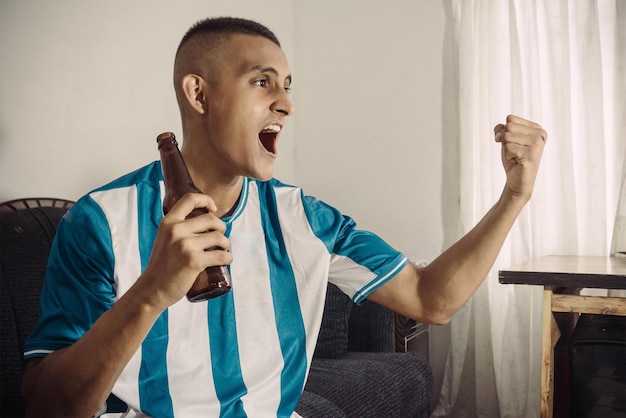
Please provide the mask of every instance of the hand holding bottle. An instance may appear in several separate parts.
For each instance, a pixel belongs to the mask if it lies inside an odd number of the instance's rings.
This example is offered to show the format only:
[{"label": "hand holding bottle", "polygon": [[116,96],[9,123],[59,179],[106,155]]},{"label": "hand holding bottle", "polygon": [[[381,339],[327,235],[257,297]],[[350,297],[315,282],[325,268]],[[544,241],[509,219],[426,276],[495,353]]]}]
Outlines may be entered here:
[{"label": "hand holding bottle", "polygon": [[[176,302],[191,290],[199,275],[203,274],[206,268],[223,268],[232,262],[232,254],[227,251],[230,245],[229,241],[224,235],[226,227],[223,221],[213,213],[216,209],[214,202],[209,196],[197,193],[188,193],[177,202],[163,218],[159,227],[148,265],[142,276],[146,276],[144,285],[149,286],[154,295],[163,305],[168,306]],[[198,209],[209,211],[194,217],[189,218],[190,213]]]}]

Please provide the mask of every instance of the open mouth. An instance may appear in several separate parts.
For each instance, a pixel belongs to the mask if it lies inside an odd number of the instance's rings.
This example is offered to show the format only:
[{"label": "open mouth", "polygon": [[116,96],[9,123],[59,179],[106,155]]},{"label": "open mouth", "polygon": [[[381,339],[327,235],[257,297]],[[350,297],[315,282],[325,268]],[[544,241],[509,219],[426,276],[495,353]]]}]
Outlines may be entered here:
[{"label": "open mouth", "polygon": [[259,138],[261,143],[266,150],[272,154],[276,154],[277,150],[276,146],[277,140],[278,135],[281,130],[281,126],[276,124],[270,124],[262,130],[259,134]]}]

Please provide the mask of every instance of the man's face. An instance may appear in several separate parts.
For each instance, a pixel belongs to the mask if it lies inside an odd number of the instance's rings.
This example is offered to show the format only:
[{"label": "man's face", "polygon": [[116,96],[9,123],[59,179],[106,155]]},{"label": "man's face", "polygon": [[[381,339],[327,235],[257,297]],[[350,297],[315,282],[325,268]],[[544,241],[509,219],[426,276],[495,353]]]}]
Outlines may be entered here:
[{"label": "man's face", "polygon": [[262,180],[267,180],[272,177],[274,161],[277,155],[277,139],[288,117],[293,111],[293,104],[288,94],[291,78],[286,58],[280,48],[271,41],[259,36],[234,35],[226,43],[217,79],[208,85],[207,96],[206,131],[214,162],[219,165],[222,173],[234,176],[242,175]]}]

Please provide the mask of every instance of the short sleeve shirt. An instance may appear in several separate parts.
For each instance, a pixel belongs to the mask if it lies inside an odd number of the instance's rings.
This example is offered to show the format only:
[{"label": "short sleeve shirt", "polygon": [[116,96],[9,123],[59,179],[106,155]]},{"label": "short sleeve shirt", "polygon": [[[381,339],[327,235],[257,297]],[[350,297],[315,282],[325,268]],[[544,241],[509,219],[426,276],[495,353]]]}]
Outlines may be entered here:
[{"label": "short sleeve shirt", "polygon": [[[334,283],[357,303],[363,302],[368,295],[400,271],[408,262],[406,257],[392,248],[375,234],[357,229],[353,220],[322,201],[306,195],[297,187],[286,185],[274,179],[262,182],[245,178],[240,199],[234,212],[224,219],[234,261],[229,265],[233,290],[208,302],[192,303],[184,298],[164,311],[126,367],[114,386],[113,393],[138,413],[156,416],[288,417],[292,415],[304,387],[319,332],[328,282]],[[131,287],[147,265],[162,213],[163,178],[158,160],[84,196],[68,212],[59,226],[52,248],[42,295],[40,320],[25,346],[25,359],[40,357],[74,343]]]}]

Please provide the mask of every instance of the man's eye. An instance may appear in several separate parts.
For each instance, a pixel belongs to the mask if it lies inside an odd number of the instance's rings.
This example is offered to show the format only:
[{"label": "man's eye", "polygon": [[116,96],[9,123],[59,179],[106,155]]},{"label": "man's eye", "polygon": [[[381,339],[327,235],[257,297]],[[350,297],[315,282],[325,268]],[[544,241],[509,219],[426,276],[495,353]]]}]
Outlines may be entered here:
[{"label": "man's eye", "polygon": [[269,82],[265,79],[258,79],[254,81],[255,84],[260,87],[267,87],[268,83]]}]

